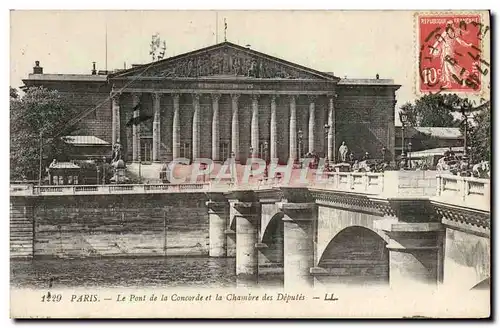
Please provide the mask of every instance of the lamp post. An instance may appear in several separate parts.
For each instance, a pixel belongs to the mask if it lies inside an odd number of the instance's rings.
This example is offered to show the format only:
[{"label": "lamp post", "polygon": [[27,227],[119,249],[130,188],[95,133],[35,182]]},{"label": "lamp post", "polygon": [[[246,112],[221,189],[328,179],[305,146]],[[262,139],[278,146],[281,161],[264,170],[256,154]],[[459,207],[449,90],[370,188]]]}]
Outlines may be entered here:
[{"label": "lamp post", "polygon": [[207,167],[207,164],[205,163],[200,163],[200,167],[202,171],[203,170],[204,171],[203,176],[203,181],[205,184],[206,180],[206,175],[205,171]]},{"label": "lamp post", "polygon": [[467,143],[468,141],[467,134],[468,136],[468,120],[469,118],[463,109],[462,113],[464,127],[463,154],[464,163],[465,161],[467,164],[467,170],[469,167],[470,161],[468,147]]},{"label": "lamp post", "polygon": [[408,165],[410,170],[412,168],[411,159],[411,155],[412,145],[411,140],[408,144]]},{"label": "lamp post", "polygon": [[106,162],[106,158],[107,157],[103,156],[103,185],[105,184],[106,174],[106,168],[105,166]]},{"label": "lamp post", "polygon": [[299,163],[302,156],[302,146],[303,136],[303,132],[300,128],[298,132],[299,149],[299,155],[298,153]]},{"label": "lamp post", "polygon": [[408,120],[407,114],[401,112],[399,113],[401,124],[402,124],[401,133],[401,155],[403,158],[404,154],[404,135],[405,125],[407,122],[407,118]]},{"label": "lamp post", "polygon": [[268,143],[266,140],[264,143],[264,156],[265,164],[264,177],[267,178],[268,176]]},{"label": "lamp post", "polygon": [[330,125],[326,124],[324,126],[324,136],[325,140],[324,145],[324,151],[325,163],[328,158],[328,135],[330,127]]},{"label": "lamp post", "polygon": [[236,179],[235,178],[236,172],[233,171],[236,171],[235,158],[235,152],[232,151],[230,157],[231,155],[231,165],[230,169],[232,182],[234,183]]},{"label": "lamp post", "polygon": [[96,168],[97,176],[96,183],[98,186],[100,179],[99,175],[100,171],[100,166],[99,168],[98,164],[96,164]]},{"label": "lamp post", "polygon": [[402,125],[401,130],[401,161],[404,161],[405,159],[405,152],[404,154],[405,148],[405,140],[404,136],[405,130],[405,125],[407,122],[407,118],[408,120],[407,114],[403,113],[404,112],[399,112],[400,120]]},{"label": "lamp post", "polygon": [[42,132],[40,129],[39,138],[39,179],[38,183],[40,187],[41,184],[42,178],[42,151],[43,141],[42,136]]}]

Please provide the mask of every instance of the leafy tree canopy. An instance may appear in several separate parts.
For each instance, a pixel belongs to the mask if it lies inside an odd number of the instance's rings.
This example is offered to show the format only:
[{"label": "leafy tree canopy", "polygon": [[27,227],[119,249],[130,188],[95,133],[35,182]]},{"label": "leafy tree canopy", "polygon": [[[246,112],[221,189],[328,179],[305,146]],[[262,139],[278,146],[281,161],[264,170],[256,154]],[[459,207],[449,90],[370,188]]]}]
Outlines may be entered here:
[{"label": "leafy tree canopy", "polygon": [[409,103],[405,103],[401,108],[401,112],[406,114],[408,119],[408,125],[413,126],[438,127],[459,127],[460,121],[454,118],[452,112],[464,112],[468,113],[472,111],[474,107],[473,103],[466,98],[462,98],[455,94],[426,94],[415,101],[415,104]]},{"label": "leafy tree canopy", "polygon": [[[480,100],[480,105],[476,107],[476,103],[466,98],[462,98],[455,94],[427,94],[416,100],[414,104],[407,102],[401,108],[401,112],[407,115],[407,125],[413,126],[432,127],[459,127],[464,135],[465,131],[465,115],[474,117],[472,120],[467,120],[467,145],[470,150],[471,158],[473,162],[477,162],[490,159],[491,140],[490,113],[490,102],[483,99]],[[460,114],[454,116],[453,113]]]},{"label": "leafy tree canopy", "polygon": [[76,111],[69,106],[58,92],[54,90],[49,90],[42,87],[31,87],[26,90],[22,98],[10,87],[10,148],[11,180],[33,180],[38,178],[40,154],[40,143],[42,147],[42,171],[53,158],[64,160],[64,154],[68,152],[69,147],[64,141],[62,137],[70,134],[75,131],[75,127],[66,127],[66,122],[76,115]]}]

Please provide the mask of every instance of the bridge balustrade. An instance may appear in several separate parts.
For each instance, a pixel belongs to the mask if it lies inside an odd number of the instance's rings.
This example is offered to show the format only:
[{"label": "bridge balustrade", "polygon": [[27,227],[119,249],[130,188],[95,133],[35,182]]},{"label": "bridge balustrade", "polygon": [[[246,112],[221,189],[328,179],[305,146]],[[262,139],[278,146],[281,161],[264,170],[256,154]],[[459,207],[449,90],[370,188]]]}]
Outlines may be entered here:
[{"label": "bridge balustrade", "polygon": [[[282,179],[274,178],[270,178],[244,185],[228,181],[221,183],[213,183],[155,184],[98,185],[45,185],[39,186],[31,184],[11,184],[10,190],[11,196],[65,195],[109,194],[132,193],[165,193],[188,192],[221,191],[229,191],[235,189],[265,189],[279,187],[286,184]],[[323,174],[322,178],[299,186],[359,193],[378,194],[391,191],[392,185],[397,181],[404,181],[409,178],[405,176],[406,172],[387,172],[383,173],[357,172],[328,172]],[[430,196],[440,201],[454,203],[489,210],[490,196],[490,180],[470,177],[464,177],[446,174],[436,175],[436,190],[435,195],[430,189]],[[420,184],[419,180],[415,183],[415,188]],[[397,193],[402,192],[400,187]],[[411,184],[407,187],[412,189]]]},{"label": "bridge balustrade", "polygon": [[460,204],[463,206],[489,210],[490,206],[490,180],[471,177],[464,177],[446,174],[437,175],[437,184],[436,199],[445,202]]}]

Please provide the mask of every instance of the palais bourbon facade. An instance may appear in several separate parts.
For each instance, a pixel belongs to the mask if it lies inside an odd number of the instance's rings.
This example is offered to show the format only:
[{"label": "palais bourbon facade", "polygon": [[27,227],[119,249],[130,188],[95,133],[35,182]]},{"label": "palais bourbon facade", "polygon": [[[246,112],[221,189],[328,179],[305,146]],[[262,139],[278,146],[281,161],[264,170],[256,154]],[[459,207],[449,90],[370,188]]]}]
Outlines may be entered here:
[{"label": "palais bourbon facade", "polygon": [[[88,115],[80,121],[81,129],[79,134],[92,135],[113,144],[119,142],[122,146],[125,160],[129,162],[140,161],[165,162],[179,157],[196,158],[202,157],[222,161],[234,154],[237,160],[244,161],[250,156],[268,157],[284,163],[308,152],[318,154],[322,157],[326,154],[331,161],[338,159],[338,148],[344,141],[358,159],[367,151],[372,158],[381,158],[385,146],[387,159],[394,159],[394,122],[395,92],[400,86],[387,79],[357,79],[339,78],[330,73],[321,72],[227,42],[151,63],[102,75],[94,71],[90,74],[44,74],[42,68],[37,65],[27,79],[23,80],[26,86],[42,86],[59,91],[72,104]],[[150,117],[137,125],[126,125],[134,117]]]}]

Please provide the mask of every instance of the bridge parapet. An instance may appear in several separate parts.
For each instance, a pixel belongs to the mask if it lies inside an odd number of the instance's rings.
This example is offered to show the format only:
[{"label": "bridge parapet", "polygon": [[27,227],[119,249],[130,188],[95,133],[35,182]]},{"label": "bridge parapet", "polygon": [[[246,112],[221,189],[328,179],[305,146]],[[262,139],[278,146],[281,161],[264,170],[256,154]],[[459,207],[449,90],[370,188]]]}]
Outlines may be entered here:
[{"label": "bridge parapet", "polygon": [[384,177],[383,173],[372,173],[350,172],[331,172],[327,173],[328,179],[324,182],[315,183],[317,186],[335,190],[374,194],[378,194],[383,192],[384,186]]},{"label": "bridge parapet", "polygon": [[440,202],[453,204],[463,207],[467,207],[490,212],[490,180],[468,177],[464,177],[444,174],[437,176],[436,196],[433,199]]},{"label": "bridge parapet", "polygon": [[133,194],[156,193],[167,193],[202,192],[209,190],[209,184],[205,183],[196,183],[192,184],[137,184],[115,185],[45,185],[41,186],[25,185],[12,185],[10,191],[11,196],[40,196],[63,195],[91,195],[114,194]]}]

